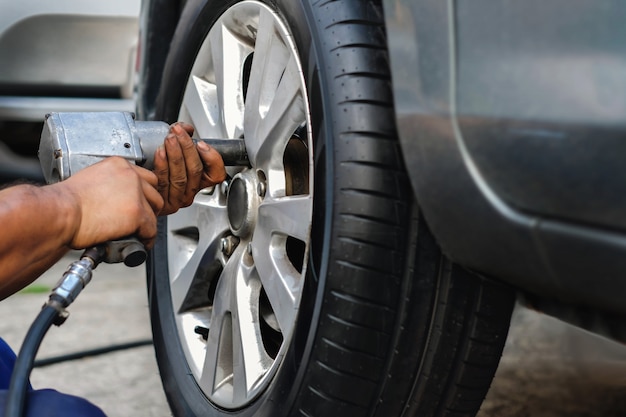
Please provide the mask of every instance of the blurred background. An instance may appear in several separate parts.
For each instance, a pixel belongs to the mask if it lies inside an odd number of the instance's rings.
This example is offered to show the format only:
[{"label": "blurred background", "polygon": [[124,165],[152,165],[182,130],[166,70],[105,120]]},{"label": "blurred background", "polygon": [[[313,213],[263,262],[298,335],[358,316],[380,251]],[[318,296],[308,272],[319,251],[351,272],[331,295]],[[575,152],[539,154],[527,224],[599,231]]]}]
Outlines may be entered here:
[{"label": "blurred background", "polygon": [[76,0],[62,0],[47,2],[36,0],[0,1],[0,179],[8,181],[20,178],[40,182],[42,178],[35,156],[44,115],[52,111],[134,111],[133,89],[135,82],[138,41],[140,0],[111,0],[104,2]]}]

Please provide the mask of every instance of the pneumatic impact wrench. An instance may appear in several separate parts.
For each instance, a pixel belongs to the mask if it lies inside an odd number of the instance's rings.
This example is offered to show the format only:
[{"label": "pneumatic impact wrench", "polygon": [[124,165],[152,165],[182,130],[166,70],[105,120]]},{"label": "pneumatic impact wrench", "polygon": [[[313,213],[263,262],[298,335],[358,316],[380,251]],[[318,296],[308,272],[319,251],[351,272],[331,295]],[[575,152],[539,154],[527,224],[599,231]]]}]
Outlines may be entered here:
[{"label": "pneumatic impact wrench", "polygon": [[[155,152],[169,132],[169,125],[163,122],[151,121],[136,121],[132,112],[107,112],[79,113],[52,113],[46,116],[39,146],[39,157],[45,179],[49,184],[62,181],[79,171],[108,157],[119,156],[148,169],[153,168]],[[69,314],[65,309],[72,303],[91,279],[93,271],[100,262],[115,263],[123,262],[128,266],[138,266],[145,261],[147,254],[142,244],[134,236],[123,239],[108,242],[85,250],[80,259],[72,263],[50,295],[49,299],[27,333],[16,361],[10,384],[5,411],[5,417],[22,417],[25,407],[28,380],[34,364],[34,359],[43,338],[52,324],[61,325]],[[204,141],[220,153],[226,166],[250,166],[243,139],[194,139],[194,141]]]},{"label": "pneumatic impact wrench", "polygon": [[[87,113],[78,112],[74,113],[52,113],[46,116],[39,147],[39,158],[46,181],[52,183],[64,180],[79,171],[108,157],[119,156],[147,169],[153,169],[155,152],[169,132],[169,124],[157,121],[135,121],[133,113],[124,112],[95,112]],[[134,237],[123,240],[105,244],[103,261],[107,263],[123,262],[128,266],[136,266],[144,262],[147,253]],[[194,139],[194,141],[203,141],[210,145],[221,155],[226,166],[249,166],[244,140],[240,139]]]}]

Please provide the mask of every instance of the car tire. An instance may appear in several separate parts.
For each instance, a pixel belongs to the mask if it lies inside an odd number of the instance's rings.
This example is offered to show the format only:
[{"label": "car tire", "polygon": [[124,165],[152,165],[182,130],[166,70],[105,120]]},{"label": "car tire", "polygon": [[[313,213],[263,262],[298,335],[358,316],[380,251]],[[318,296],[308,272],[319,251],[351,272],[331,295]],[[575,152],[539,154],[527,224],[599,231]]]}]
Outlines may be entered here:
[{"label": "car tire", "polygon": [[[271,0],[257,1],[207,0],[187,2],[171,45],[156,106],[156,118],[172,122],[182,118],[195,124],[199,136],[213,132],[188,106],[190,81],[210,84],[205,95],[194,92],[223,135],[243,137],[252,156],[250,168],[229,168],[230,184],[203,191],[191,207],[159,221],[159,234],[148,264],[150,309],[156,355],[168,402],[175,416],[475,416],[494,376],[506,337],[515,297],[512,289],[468,272],[443,256],[421,215],[406,174],[395,128],[382,8],[379,1],[315,1]],[[292,139],[280,137],[274,151],[280,155],[270,169],[260,168],[262,159],[251,143],[256,140],[245,121],[232,119],[258,116],[225,104],[227,100],[259,107],[269,88],[249,81],[257,69],[253,61],[261,55],[262,45],[235,47],[218,55],[225,42],[211,48],[211,59],[202,54],[213,28],[220,27],[219,40],[237,22],[246,22],[232,39],[249,44],[248,36],[262,38],[261,20],[253,16],[258,7],[259,14],[273,18],[271,40],[284,42],[301,70],[303,99],[294,114],[305,119],[290,134],[300,141],[294,152],[298,167],[287,169],[286,145]],[[284,240],[262,231],[262,221],[252,224],[252,231],[232,237],[239,229],[227,218],[229,202],[235,202],[234,181],[263,182],[270,200],[308,195],[311,206],[289,218],[271,220]],[[277,299],[260,295],[271,283],[260,263],[279,265],[287,255],[300,286],[294,293],[294,316],[278,312]],[[239,53],[241,70],[228,80],[214,69],[197,76],[195,68],[229,59]],[[244,349],[263,347],[262,359],[271,358],[250,383]],[[222,299],[241,288],[242,278],[261,283],[246,304]],[[286,225],[295,219],[307,225],[310,235],[295,244]],[[283,180],[298,171],[299,192],[285,192]],[[193,326],[204,321],[209,335],[190,337],[188,326]],[[176,280],[186,274],[189,291],[184,297],[176,294]],[[271,315],[292,317],[288,326],[277,326]],[[250,213],[267,203],[265,198],[245,205]],[[197,345],[200,352],[220,351],[194,362]],[[281,76],[272,80],[274,88],[289,75],[284,68]],[[278,59],[262,59],[270,70]],[[266,321],[262,305],[272,313]],[[272,78],[256,77],[261,84]],[[248,324],[252,335],[242,333]],[[219,317],[226,309],[228,320]],[[252,324],[238,323],[247,317]]]}]

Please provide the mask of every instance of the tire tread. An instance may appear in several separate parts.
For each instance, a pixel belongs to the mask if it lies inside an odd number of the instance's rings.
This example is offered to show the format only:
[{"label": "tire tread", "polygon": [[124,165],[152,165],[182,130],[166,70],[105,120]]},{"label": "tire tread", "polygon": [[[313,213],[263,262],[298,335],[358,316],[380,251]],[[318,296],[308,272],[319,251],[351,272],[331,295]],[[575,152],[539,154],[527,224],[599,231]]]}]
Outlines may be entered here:
[{"label": "tire tread", "polygon": [[[328,60],[324,67],[336,113],[333,119],[335,139],[335,192],[341,196],[337,203],[337,232],[332,241],[334,258],[327,281],[327,295],[321,317],[344,317],[333,338],[323,331],[325,341],[342,347],[341,359],[317,358],[318,363],[330,366],[356,350],[355,339],[345,333],[360,320],[337,313],[339,300],[332,298],[333,293],[350,294],[341,300],[343,304],[355,298],[352,308],[361,318],[368,317],[357,300],[367,300],[368,304],[383,304],[389,317],[370,329],[371,338],[363,338],[363,343],[376,344],[378,349],[365,349],[383,360],[364,371],[356,363],[353,370],[344,370],[353,363],[341,364],[343,371],[365,379],[381,381],[367,408],[354,410],[353,416],[386,417],[397,415],[434,416],[474,415],[479,406],[493,375],[506,334],[506,305],[502,319],[494,325],[492,316],[482,317],[484,306],[502,291],[483,297],[481,291],[489,286],[444,260],[426,226],[413,205],[395,130],[390,76],[380,1],[347,1],[313,2],[317,8],[320,25],[326,29],[325,46]],[[419,231],[419,238],[407,240],[407,229]],[[421,277],[440,277],[439,287]],[[332,415],[347,415],[333,408]],[[407,250],[415,255],[405,256],[401,249]],[[419,359],[423,356],[428,363],[424,366]],[[409,218],[413,227],[405,227]],[[416,342],[413,352],[407,350]]]}]

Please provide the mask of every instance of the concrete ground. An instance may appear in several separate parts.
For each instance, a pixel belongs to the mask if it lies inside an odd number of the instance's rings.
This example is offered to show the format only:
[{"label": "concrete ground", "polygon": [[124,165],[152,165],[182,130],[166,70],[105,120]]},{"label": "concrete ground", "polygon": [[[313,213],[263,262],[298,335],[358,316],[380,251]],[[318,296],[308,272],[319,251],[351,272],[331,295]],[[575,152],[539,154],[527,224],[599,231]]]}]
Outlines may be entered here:
[{"label": "concrete ground", "polygon": [[[626,349],[622,346],[586,333],[555,320],[518,307],[514,314],[512,326],[500,367],[479,417],[599,417],[626,416]],[[70,318],[61,328],[51,328],[40,350],[38,359],[111,344],[150,338],[150,330],[143,268],[131,269],[118,265],[100,265],[92,282],[70,309]],[[31,376],[35,388],[51,387],[60,391],[85,397],[99,406],[111,417],[164,417],[171,416],[162,390],[152,346],[138,348],[36,369]],[[19,293],[0,303],[0,335],[15,348],[19,347],[27,329],[48,296],[44,293]],[[78,254],[67,257],[37,281],[38,285],[49,288],[58,280],[65,268]]]},{"label": "concrete ground", "polygon": [[[91,283],[68,309],[71,315],[61,327],[51,327],[37,355],[38,359],[115,344],[151,338],[144,267],[128,268],[122,265],[112,265],[102,264],[96,269]],[[171,415],[163,394],[152,345],[34,369],[30,379],[34,388],[53,388],[59,391],[84,397],[101,407],[109,417],[162,417]],[[66,257],[35,282],[44,289],[44,293],[18,293],[0,303],[0,334],[17,352],[29,326],[48,297],[48,289],[54,286],[68,265],[79,257],[80,251]]]}]

